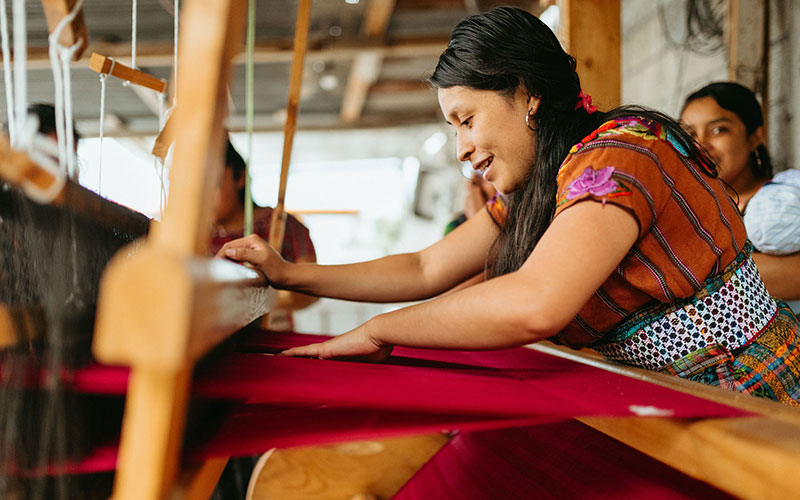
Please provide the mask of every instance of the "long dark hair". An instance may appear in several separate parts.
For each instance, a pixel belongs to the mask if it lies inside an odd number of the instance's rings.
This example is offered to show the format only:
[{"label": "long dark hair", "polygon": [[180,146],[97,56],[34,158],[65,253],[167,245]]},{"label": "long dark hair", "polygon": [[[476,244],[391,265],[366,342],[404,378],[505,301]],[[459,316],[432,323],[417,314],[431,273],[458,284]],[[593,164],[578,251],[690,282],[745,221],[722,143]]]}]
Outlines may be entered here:
[{"label": "long dark hair", "polygon": [[[557,172],[570,148],[607,120],[625,116],[639,116],[659,123],[695,158],[702,158],[694,142],[674,120],[661,113],[638,107],[622,107],[607,113],[599,112],[589,113],[582,105],[576,109],[581,86],[574,58],[565,52],[550,28],[530,13],[513,7],[499,7],[488,12],[471,16],[460,22],[452,32],[448,47],[442,54],[429,82],[436,88],[463,86],[475,89],[496,91],[503,95],[513,94],[520,85],[530,95],[540,99],[539,107],[531,124],[536,130],[536,158],[522,187],[509,196],[506,221],[490,255],[488,265],[491,275],[498,276],[519,269],[551,223],[555,210]],[[713,167],[707,170],[713,175]]]},{"label": "long dark hair", "polygon": [[[713,82],[687,96],[681,112],[693,101],[705,97],[710,97],[722,108],[732,112],[743,122],[748,137],[764,124],[762,108],[753,92],[746,87],[734,82]],[[770,179],[773,175],[773,169],[770,156],[764,144],[759,144],[755,151],[751,152],[749,167],[754,176],[758,179]]]}]

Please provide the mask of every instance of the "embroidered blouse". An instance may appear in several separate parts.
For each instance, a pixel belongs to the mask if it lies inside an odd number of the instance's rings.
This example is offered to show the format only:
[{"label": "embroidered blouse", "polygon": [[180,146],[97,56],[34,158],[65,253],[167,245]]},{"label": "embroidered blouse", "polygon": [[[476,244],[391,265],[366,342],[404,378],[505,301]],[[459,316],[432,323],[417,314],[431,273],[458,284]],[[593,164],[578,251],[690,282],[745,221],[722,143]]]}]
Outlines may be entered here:
[{"label": "embroidered blouse", "polygon": [[[727,194],[721,181],[706,174],[686,156],[680,145],[656,123],[640,118],[627,118],[609,121],[572,148],[558,172],[556,217],[574,204],[590,200],[602,203],[612,203],[628,211],[637,220],[640,237],[615,271],[582,308],[572,322],[554,339],[576,348],[594,344],[619,323],[644,307],[690,297],[701,288],[708,277],[719,273],[732,262],[745,246],[746,232],[736,206]],[[506,209],[501,197],[490,201],[487,207],[494,220],[502,224]]]}]

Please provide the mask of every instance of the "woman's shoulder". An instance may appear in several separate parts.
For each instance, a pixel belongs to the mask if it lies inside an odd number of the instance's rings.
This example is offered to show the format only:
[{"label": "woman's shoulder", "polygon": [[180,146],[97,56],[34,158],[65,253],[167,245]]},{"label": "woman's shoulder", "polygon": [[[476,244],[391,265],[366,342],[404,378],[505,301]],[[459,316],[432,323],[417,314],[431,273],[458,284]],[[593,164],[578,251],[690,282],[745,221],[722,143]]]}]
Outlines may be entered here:
[{"label": "woman's shoulder", "polygon": [[800,188],[800,169],[789,169],[780,172],[775,175],[767,185],[774,184],[782,184],[797,187],[795,188]]},{"label": "woman's shoulder", "polygon": [[686,149],[662,124],[655,120],[641,116],[632,115],[608,120],[572,147],[567,158],[583,150],[588,146],[592,149],[606,145],[610,142],[627,142],[637,143],[646,147],[653,147],[657,144],[667,144],[683,156],[688,156]]}]

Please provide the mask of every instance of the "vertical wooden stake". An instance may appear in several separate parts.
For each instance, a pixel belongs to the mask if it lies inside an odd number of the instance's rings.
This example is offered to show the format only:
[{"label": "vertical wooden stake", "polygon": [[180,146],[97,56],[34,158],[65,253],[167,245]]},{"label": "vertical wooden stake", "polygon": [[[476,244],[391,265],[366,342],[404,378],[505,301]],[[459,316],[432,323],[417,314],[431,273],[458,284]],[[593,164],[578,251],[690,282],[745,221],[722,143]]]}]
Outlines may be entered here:
[{"label": "vertical wooden stake", "polygon": [[311,8],[311,0],[300,0],[298,8],[297,22],[294,43],[294,49],[288,101],[280,179],[278,201],[272,215],[269,238],[269,244],[280,252],[283,241],[286,217],[285,208],[285,196],[294,136],[296,128],[302,78],[306,50]]}]

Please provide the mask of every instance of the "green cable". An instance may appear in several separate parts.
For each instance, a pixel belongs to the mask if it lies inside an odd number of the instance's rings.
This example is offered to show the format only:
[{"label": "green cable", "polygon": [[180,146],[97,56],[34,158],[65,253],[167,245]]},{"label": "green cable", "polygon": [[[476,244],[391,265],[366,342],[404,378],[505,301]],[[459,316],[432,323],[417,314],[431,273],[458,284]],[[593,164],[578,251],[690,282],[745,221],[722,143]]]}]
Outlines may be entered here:
[{"label": "green cable", "polygon": [[255,32],[255,11],[256,7],[255,0],[249,0],[248,13],[248,17],[246,57],[246,127],[248,146],[247,159],[245,169],[244,235],[248,235],[253,233],[253,205],[251,191],[251,181],[250,170],[253,154],[254,105],[254,66]]}]

